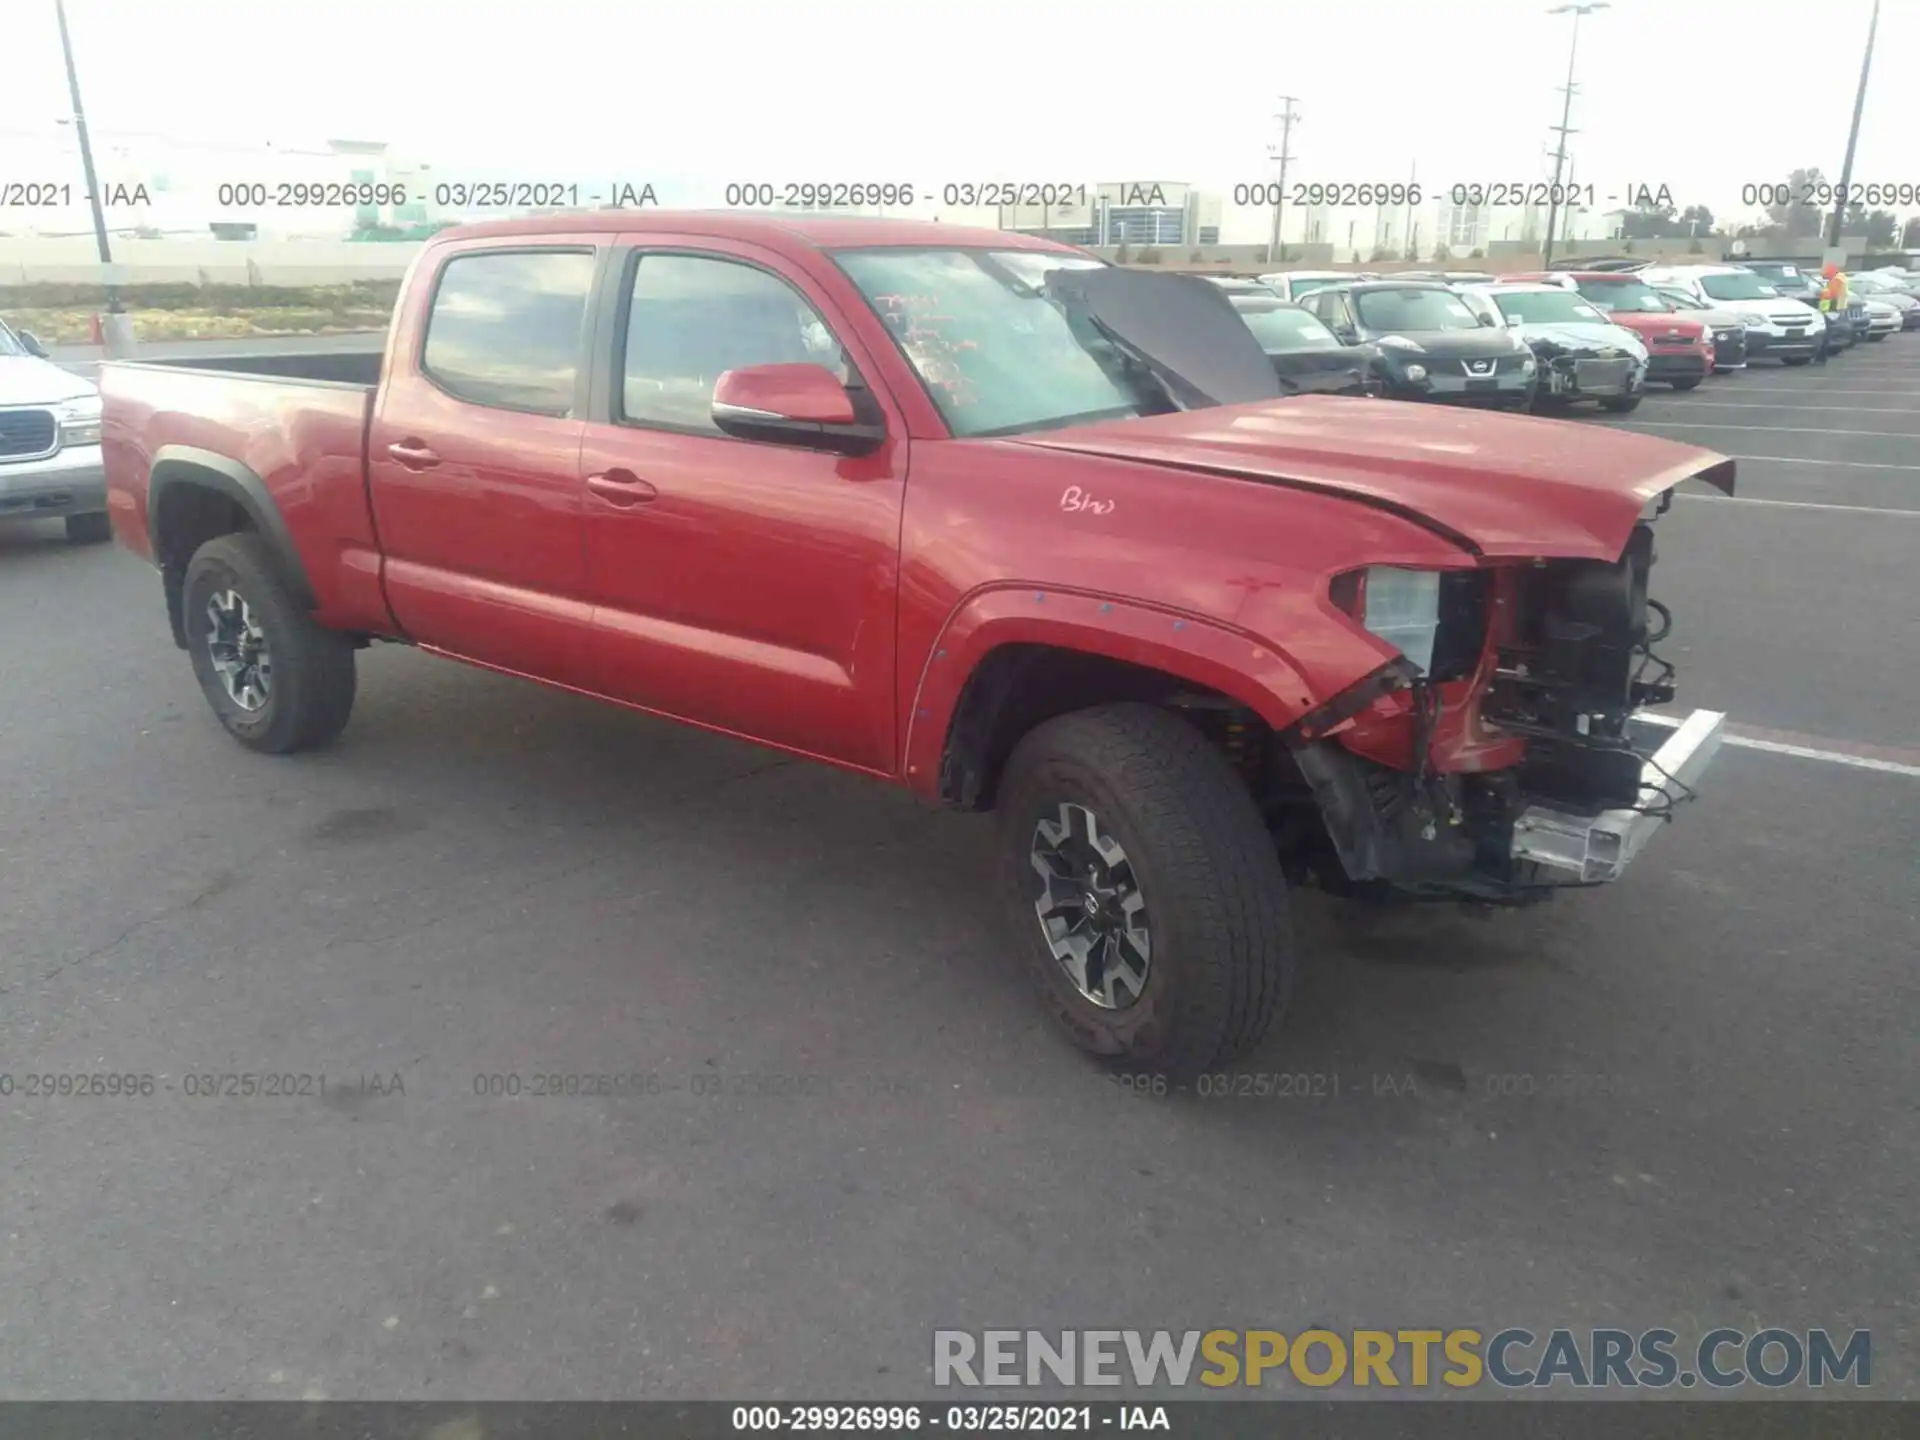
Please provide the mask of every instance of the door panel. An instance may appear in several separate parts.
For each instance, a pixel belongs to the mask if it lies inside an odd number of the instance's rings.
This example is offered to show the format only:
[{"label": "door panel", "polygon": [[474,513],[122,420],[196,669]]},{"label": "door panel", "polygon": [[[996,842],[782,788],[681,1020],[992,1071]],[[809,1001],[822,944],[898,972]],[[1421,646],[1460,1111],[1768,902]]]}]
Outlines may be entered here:
[{"label": "door panel", "polygon": [[586,594],[579,460],[586,365],[585,323],[595,258],[593,250],[555,236],[553,248],[505,250],[480,243],[455,251],[442,266],[428,314],[417,316],[397,342],[378,414],[369,429],[369,473],[390,605],[408,636],[425,645],[516,671],[579,686],[590,684],[591,604]]},{"label": "door panel", "polygon": [[710,424],[712,385],[725,370],[749,364],[822,361],[859,381],[858,358],[840,351],[831,306],[802,278],[799,288],[777,275],[754,247],[702,240],[698,255],[679,237],[628,262],[638,304],[618,306],[608,413],[588,421],[579,470],[593,482],[585,497],[586,569],[595,609],[595,687],[632,703],[850,765],[891,773],[895,759],[894,616],[905,450],[896,438],[862,458],[725,437]]}]

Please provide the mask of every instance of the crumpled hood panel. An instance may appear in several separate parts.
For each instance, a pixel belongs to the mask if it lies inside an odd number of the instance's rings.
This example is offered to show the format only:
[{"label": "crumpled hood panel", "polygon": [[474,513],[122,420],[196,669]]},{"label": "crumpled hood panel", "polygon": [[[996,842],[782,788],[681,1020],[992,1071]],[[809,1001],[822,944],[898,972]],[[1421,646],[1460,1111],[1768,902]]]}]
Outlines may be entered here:
[{"label": "crumpled hood panel", "polygon": [[1717,452],[1634,433],[1568,421],[1482,413],[1467,409],[1352,397],[1309,396],[1085,425],[1018,437],[1014,443],[1337,494],[1416,518],[1473,552],[1490,557],[1554,557],[1616,560],[1647,503],[1685,480],[1696,477],[1732,494],[1735,463]]}]

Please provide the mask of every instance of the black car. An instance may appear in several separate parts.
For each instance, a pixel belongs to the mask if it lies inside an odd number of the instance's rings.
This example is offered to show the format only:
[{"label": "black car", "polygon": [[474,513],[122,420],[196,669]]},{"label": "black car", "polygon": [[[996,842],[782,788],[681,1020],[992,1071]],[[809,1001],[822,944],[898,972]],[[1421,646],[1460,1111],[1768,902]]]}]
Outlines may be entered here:
[{"label": "black car", "polygon": [[1256,298],[1280,298],[1277,291],[1256,279],[1234,276],[1207,275],[1202,277],[1226,292],[1230,298],[1249,296]]},{"label": "black car", "polygon": [[1484,325],[1454,290],[1443,284],[1381,280],[1330,286],[1307,295],[1301,302],[1347,345],[1365,345],[1373,351],[1375,371],[1388,397],[1518,411],[1531,409],[1535,396],[1538,366],[1530,347],[1507,330]]},{"label": "black car", "polygon": [[1269,292],[1264,296],[1230,290],[1228,298],[1269,357],[1278,376],[1295,393],[1378,395],[1382,385],[1374,376],[1370,353],[1365,347],[1344,345],[1323,322],[1301,305],[1281,300]]},{"label": "black car", "polygon": [[1488,272],[1464,271],[1407,271],[1398,273],[1392,278],[1403,281],[1414,280],[1446,284],[1451,286],[1487,284],[1496,282],[1498,277]]},{"label": "black car", "polygon": [[1820,276],[1794,262],[1782,261],[1743,259],[1726,262],[1751,271],[1780,294],[1816,306],[1821,286]]},{"label": "black car", "polygon": [[1617,257],[1565,258],[1551,262],[1546,268],[1552,271],[1631,272],[1648,267],[1652,262],[1632,257],[1621,256]]}]

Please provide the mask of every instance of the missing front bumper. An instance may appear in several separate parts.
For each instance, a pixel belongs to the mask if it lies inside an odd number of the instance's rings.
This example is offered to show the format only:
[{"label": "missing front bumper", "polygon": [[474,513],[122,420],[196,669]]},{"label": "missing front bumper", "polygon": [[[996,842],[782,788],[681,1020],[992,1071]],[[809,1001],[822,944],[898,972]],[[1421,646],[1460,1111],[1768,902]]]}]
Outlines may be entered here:
[{"label": "missing front bumper", "polygon": [[1631,809],[1611,809],[1590,817],[1539,804],[1529,805],[1514,822],[1511,854],[1517,860],[1531,861],[1585,883],[1602,883],[1616,879],[1665,820],[1672,806],[1689,797],[1721,745],[1726,717],[1722,712],[1694,711],[1643,765],[1639,807]]}]

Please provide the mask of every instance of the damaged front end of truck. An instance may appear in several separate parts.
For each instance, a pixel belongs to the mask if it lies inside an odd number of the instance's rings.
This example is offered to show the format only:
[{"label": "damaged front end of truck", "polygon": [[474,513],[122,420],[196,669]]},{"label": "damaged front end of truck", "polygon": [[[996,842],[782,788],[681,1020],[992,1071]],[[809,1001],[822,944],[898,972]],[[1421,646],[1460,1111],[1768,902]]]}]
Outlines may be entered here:
[{"label": "damaged front end of truck", "polygon": [[1370,569],[1336,577],[1331,598],[1344,613],[1402,648],[1402,655],[1277,737],[1262,790],[1291,868],[1338,892],[1379,898],[1467,900],[1484,904],[1523,904],[1569,886],[1602,884],[1617,878],[1657,830],[1689,799],[1722,740],[1725,715],[1699,710],[1679,720],[1645,713],[1675,700],[1675,670],[1659,649],[1674,631],[1674,616],[1648,592],[1656,555],[1653,522],[1672,503],[1669,491],[1638,525],[1617,561],[1550,559],[1446,572]]}]

